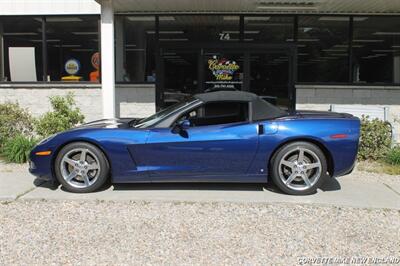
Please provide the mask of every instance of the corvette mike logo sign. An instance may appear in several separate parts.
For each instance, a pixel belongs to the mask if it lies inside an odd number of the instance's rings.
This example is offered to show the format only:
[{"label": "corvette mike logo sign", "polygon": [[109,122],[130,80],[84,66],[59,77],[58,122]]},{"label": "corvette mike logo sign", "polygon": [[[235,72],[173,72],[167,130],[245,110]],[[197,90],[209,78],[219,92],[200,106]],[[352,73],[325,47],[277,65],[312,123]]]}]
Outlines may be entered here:
[{"label": "corvette mike logo sign", "polygon": [[215,55],[213,58],[208,60],[208,66],[209,70],[211,70],[217,81],[231,81],[233,78],[234,73],[238,70],[239,70],[240,66],[235,62],[237,61],[229,60],[228,60],[224,58],[218,59]]}]

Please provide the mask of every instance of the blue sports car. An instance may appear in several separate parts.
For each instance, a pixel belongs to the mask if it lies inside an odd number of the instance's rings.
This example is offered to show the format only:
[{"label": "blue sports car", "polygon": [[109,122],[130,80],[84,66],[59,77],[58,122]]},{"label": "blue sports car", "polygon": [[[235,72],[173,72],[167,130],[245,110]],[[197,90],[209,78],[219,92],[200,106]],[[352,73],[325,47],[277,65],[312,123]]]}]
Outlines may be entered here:
[{"label": "blue sports car", "polygon": [[240,91],[219,91],[195,95],[181,102],[144,119],[119,119],[95,121],[52,136],[44,140],[33,149],[30,155],[30,172],[38,177],[60,182],[70,192],[91,192],[97,190],[109,179],[114,183],[187,182],[229,182],[264,183],[270,179],[283,191],[289,194],[303,195],[313,193],[326,179],[351,173],[355,162],[358,148],[360,125],[359,119],[348,114],[333,113],[329,112],[297,111],[289,113],[276,107],[254,94]]}]

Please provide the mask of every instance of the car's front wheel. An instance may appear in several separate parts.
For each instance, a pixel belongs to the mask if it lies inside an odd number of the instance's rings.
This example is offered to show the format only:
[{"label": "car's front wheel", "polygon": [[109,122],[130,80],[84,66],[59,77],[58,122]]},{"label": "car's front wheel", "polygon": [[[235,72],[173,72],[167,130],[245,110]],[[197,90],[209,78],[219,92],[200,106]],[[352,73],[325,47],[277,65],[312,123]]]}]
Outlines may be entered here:
[{"label": "car's front wheel", "polygon": [[327,179],[327,163],[325,155],[318,146],[308,142],[294,142],[283,146],[274,155],[271,162],[271,177],[275,184],[283,191],[292,195],[306,195],[314,193],[317,189]]},{"label": "car's front wheel", "polygon": [[109,175],[109,165],[107,159],[102,151],[94,145],[84,142],[75,142],[67,145],[60,150],[56,158],[54,168],[56,177],[65,189],[71,192],[81,193],[97,191],[106,181]]}]

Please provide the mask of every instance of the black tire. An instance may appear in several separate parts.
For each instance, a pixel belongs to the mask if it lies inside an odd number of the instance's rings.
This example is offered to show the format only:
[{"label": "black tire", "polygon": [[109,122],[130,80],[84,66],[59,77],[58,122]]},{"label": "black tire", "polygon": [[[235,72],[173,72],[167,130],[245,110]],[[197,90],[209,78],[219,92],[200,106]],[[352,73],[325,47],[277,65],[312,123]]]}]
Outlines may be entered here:
[{"label": "black tire", "polygon": [[[298,142],[293,142],[285,145],[275,152],[270,163],[270,175],[275,185],[282,191],[291,195],[307,195],[315,193],[317,189],[325,182],[329,175],[327,173],[327,163],[326,156],[318,146],[309,142],[300,141]],[[304,158],[302,165],[299,165],[297,160],[301,158],[295,159],[296,153],[295,155],[297,149],[300,155],[300,150],[303,150],[304,156],[311,162],[304,163]],[[313,169],[301,169],[298,167],[306,167],[305,165],[310,164],[310,168],[315,155],[319,159],[320,165]],[[287,166],[283,163],[287,162],[286,157],[281,165],[281,163],[284,156],[291,156],[293,161],[288,161],[294,166]],[[295,172],[295,179],[287,185],[284,181],[289,181],[290,177],[293,172]],[[311,183],[306,175],[311,174],[315,178]],[[310,183],[309,188],[305,181],[306,176]],[[281,180],[285,178],[285,172],[287,172],[286,176],[290,176],[285,180]],[[318,165],[318,160],[315,160],[315,164]],[[304,188],[300,188],[303,184]]]},{"label": "black tire", "polygon": [[[110,167],[107,158],[101,150],[95,146],[86,142],[74,142],[64,146],[58,153],[54,165],[55,174],[57,179],[67,191],[77,193],[87,193],[96,191],[102,187],[105,184],[109,177]],[[79,169],[75,169],[72,165],[73,170],[69,171],[68,169],[72,167],[62,159],[69,158],[69,153],[73,154],[73,151],[84,150],[85,152],[85,158],[92,159],[96,164],[100,167],[95,170],[86,170],[85,176],[91,176],[93,175],[91,184],[90,177],[88,183],[83,181],[83,175],[79,177]],[[74,172],[72,171],[78,172],[77,176],[72,181],[68,182],[63,176],[63,174]],[[82,170],[84,170],[84,164],[78,166]],[[82,187],[79,187],[80,182],[82,182]],[[76,162],[78,163],[83,162],[78,160]],[[88,164],[86,165],[90,167],[92,165]],[[80,156],[78,152],[76,156]]]}]

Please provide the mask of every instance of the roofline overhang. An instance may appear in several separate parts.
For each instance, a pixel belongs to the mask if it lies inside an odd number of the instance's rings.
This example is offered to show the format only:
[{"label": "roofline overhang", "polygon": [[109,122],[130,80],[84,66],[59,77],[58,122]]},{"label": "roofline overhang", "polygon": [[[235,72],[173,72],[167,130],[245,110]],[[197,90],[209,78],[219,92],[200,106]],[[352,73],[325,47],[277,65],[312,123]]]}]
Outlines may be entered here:
[{"label": "roofline overhang", "polygon": [[[115,14],[140,15],[162,15],[167,14],[171,15],[194,14],[212,14],[216,15],[220,14],[222,15],[226,14],[249,15],[321,15],[344,16],[370,16],[374,15],[393,16],[400,16],[400,10],[396,11],[383,11],[385,12],[371,10],[371,11],[356,12],[354,11],[339,11],[331,10],[333,11],[315,10],[312,9],[308,10],[295,10],[291,8],[286,10],[284,8],[275,10],[268,10],[250,11],[246,11],[234,10],[228,11],[216,10],[211,8],[208,10],[203,8],[202,10],[187,10],[185,9],[179,10],[179,8],[173,11],[169,10],[156,10],[158,11],[150,10],[118,10],[113,4]],[[112,0],[94,0],[101,5],[103,1],[110,1],[114,3],[116,2]]]}]

